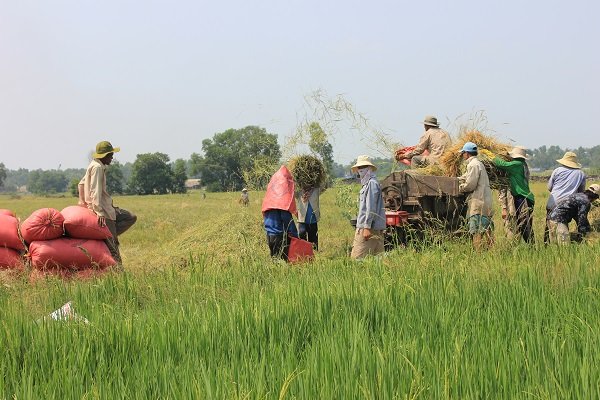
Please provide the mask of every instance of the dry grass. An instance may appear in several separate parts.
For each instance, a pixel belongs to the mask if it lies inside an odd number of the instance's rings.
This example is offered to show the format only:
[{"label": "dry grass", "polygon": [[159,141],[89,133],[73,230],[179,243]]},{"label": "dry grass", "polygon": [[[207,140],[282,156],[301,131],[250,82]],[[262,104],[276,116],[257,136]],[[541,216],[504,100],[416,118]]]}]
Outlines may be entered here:
[{"label": "dry grass", "polygon": [[295,181],[299,188],[311,188],[323,186],[327,178],[323,163],[319,158],[309,155],[300,155],[289,160],[288,164],[288,168],[293,176]]},{"label": "dry grass", "polygon": [[489,177],[491,188],[496,189],[503,188],[508,186],[508,179],[505,173],[494,166],[492,160],[497,156],[506,160],[510,160],[508,153],[512,146],[498,141],[494,136],[487,135],[477,130],[463,131],[453,144],[442,156],[440,162],[441,167],[444,171],[444,175],[449,176],[460,176],[464,171],[465,165],[460,151],[466,142],[472,142],[477,145],[479,153],[478,157],[485,167]]}]

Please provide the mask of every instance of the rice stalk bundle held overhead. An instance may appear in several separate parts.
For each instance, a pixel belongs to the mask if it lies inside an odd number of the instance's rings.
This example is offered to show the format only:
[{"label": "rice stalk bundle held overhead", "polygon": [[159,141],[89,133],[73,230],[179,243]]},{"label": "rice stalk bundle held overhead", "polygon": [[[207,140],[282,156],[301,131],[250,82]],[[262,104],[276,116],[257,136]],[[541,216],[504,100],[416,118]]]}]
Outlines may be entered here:
[{"label": "rice stalk bundle held overhead", "polygon": [[320,159],[311,155],[300,155],[289,160],[288,167],[298,187],[303,188],[319,187],[324,185],[326,178],[326,174],[324,166]]},{"label": "rice stalk bundle held overhead", "polygon": [[476,144],[478,148],[478,158],[484,165],[489,177],[491,187],[494,189],[500,189],[508,187],[508,179],[506,173],[500,170],[494,166],[492,160],[497,156],[505,160],[511,160],[508,153],[512,146],[499,142],[492,136],[486,135],[477,130],[470,130],[460,134],[458,138],[453,144],[441,157],[440,162],[446,176],[459,176],[464,172],[465,164],[460,151],[466,142],[472,142]]}]

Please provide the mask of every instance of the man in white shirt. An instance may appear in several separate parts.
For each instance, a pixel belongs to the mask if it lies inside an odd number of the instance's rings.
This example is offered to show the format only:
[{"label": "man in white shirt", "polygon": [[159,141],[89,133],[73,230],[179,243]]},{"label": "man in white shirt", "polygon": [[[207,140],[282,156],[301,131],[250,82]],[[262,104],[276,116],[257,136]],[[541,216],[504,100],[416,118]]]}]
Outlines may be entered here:
[{"label": "man in white shirt", "polygon": [[126,231],[136,222],[137,218],[134,214],[126,210],[114,207],[112,198],[107,191],[106,178],[106,171],[113,159],[114,153],[120,151],[120,148],[114,148],[108,141],[104,141],[97,144],[96,151],[93,155],[93,159],[87,168],[86,172],[79,184],[79,204],[92,210],[98,217],[98,225],[108,227],[113,236],[105,241],[112,255],[120,265],[122,261],[120,254],[118,236]]}]

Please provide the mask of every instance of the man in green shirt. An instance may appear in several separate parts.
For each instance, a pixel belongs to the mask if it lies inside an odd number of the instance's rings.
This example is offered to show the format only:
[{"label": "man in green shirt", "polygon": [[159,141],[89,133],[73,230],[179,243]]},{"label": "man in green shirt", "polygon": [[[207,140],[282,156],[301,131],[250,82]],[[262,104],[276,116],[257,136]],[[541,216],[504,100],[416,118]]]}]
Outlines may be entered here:
[{"label": "man in green shirt", "polygon": [[514,204],[517,215],[517,231],[526,243],[534,243],[533,220],[534,196],[529,187],[528,175],[527,173],[528,169],[525,161],[528,157],[523,147],[514,147],[509,154],[513,161],[505,161],[497,157],[493,161],[494,165],[500,169],[506,171],[509,179],[509,188],[514,200]]}]

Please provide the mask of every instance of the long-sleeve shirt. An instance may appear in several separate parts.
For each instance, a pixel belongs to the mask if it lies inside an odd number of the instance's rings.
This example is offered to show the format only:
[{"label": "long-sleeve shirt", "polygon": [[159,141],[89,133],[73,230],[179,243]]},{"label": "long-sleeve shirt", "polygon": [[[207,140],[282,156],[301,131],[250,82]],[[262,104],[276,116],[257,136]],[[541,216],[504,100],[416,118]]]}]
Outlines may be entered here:
[{"label": "long-sleeve shirt", "polygon": [[468,206],[467,216],[475,215],[492,216],[493,210],[492,195],[488,175],[481,161],[474,157],[470,157],[467,166],[466,173],[459,177],[460,182],[459,191],[465,193],[469,193],[467,198]]},{"label": "long-sleeve shirt", "polygon": [[528,170],[524,160],[516,159],[509,161],[505,161],[497,157],[493,159],[494,165],[498,168],[507,172],[508,174],[510,190],[513,196],[522,196],[534,203],[535,199],[533,194],[530,189],[527,174]]},{"label": "long-sleeve shirt", "polygon": [[584,234],[590,232],[591,230],[590,224],[588,220],[588,213],[591,207],[591,203],[588,197],[585,193],[576,193],[569,196],[564,200],[558,204],[556,206],[549,214],[549,219],[555,222],[567,224],[574,219],[577,223],[578,232]]},{"label": "long-sleeve shirt", "polygon": [[263,213],[264,222],[264,226],[266,231],[268,235],[281,235],[286,232],[295,237],[298,237],[298,232],[291,213],[289,211],[276,209],[271,209]]},{"label": "long-sleeve shirt", "polygon": [[550,192],[546,207],[550,211],[560,202],[572,194],[582,192],[585,190],[586,178],[585,174],[581,169],[571,168],[560,166],[553,171],[548,182],[548,189]]},{"label": "long-sleeve shirt", "polygon": [[80,182],[80,185],[83,184],[84,190],[84,200],[88,208],[95,212],[98,215],[110,220],[116,220],[116,213],[111,196],[107,191],[106,180],[106,168],[108,167],[97,159],[93,159],[89,165],[84,176]]},{"label": "long-sleeve shirt", "polygon": [[386,220],[382,193],[380,185],[375,176],[372,176],[367,183],[362,186],[359,196],[359,209],[356,227],[359,228],[365,228],[375,230],[384,230],[386,227]]},{"label": "long-sleeve shirt", "polygon": [[451,146],[451,138],[447,132],[439,128],[429,128],[422,136],[419,142],[412,151],[405,154],[405,158],[411,158],[414,156],[422,154],[425,150],[429,150],[429,155],[423,158],[431,164],[438,163],[440,158],[447,148]]},{"label": "long-sleeve shirt", "polygon": [[[308,201],[303,201],[303,192],[299,191],[295,192],[295,197],[298,214],[298,222],[303,223],[317,223],[320,219],[320,196],[325,190],[321,188],[317,187],[312,189],[308,198]],[[314,218],[313,222],[305,220],[309,217],[308,212],[309,204],[312,209]]]}]

